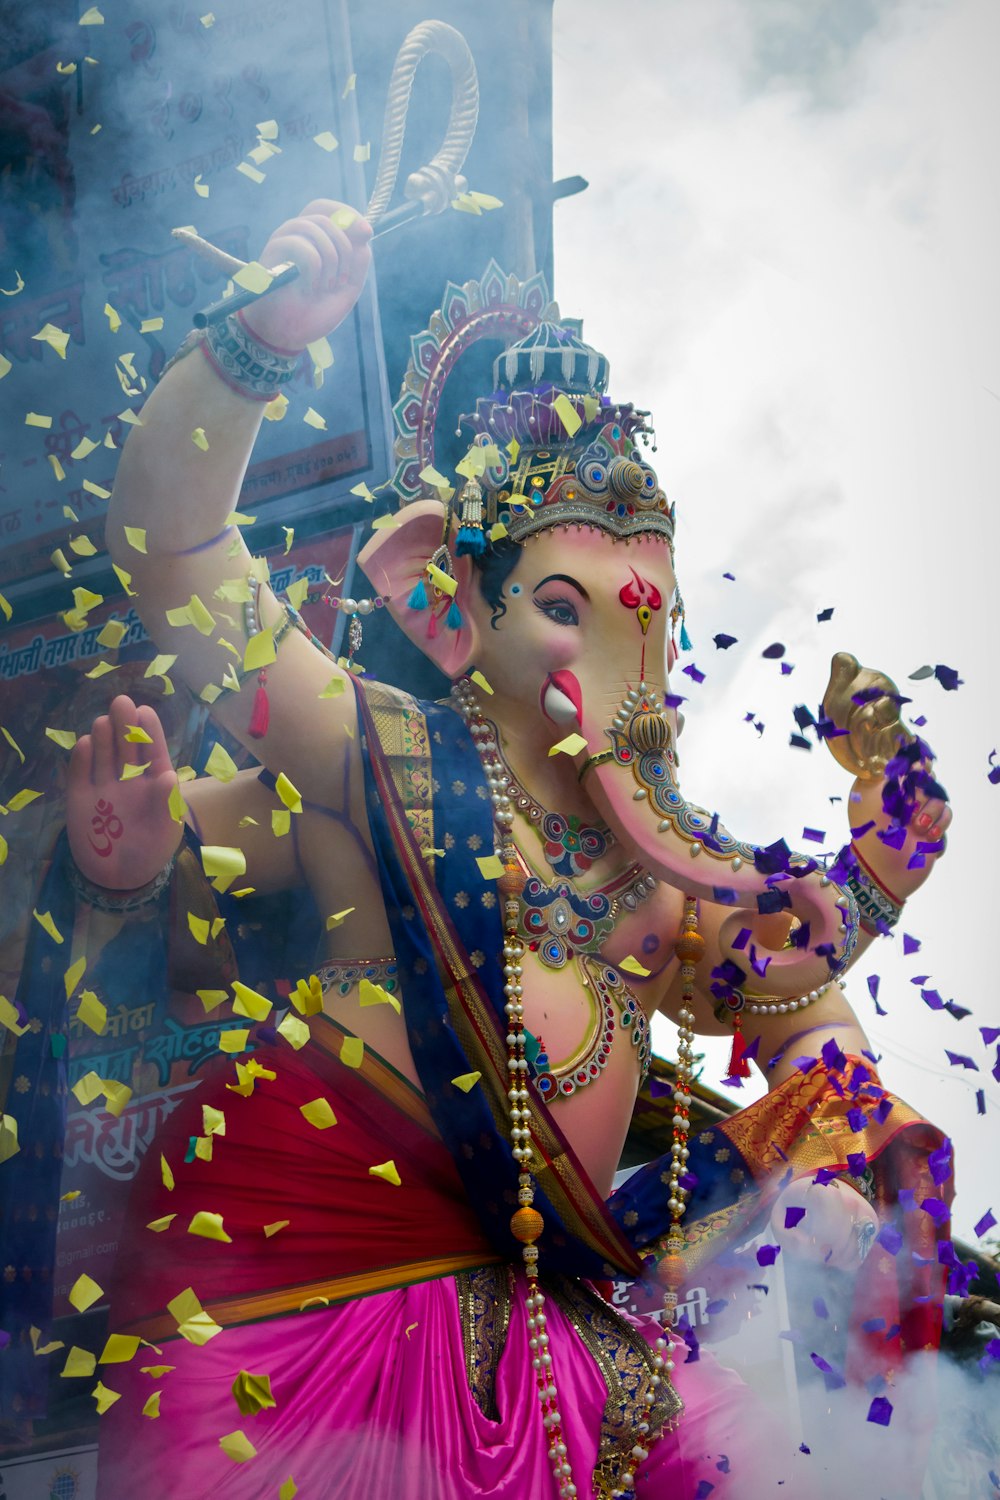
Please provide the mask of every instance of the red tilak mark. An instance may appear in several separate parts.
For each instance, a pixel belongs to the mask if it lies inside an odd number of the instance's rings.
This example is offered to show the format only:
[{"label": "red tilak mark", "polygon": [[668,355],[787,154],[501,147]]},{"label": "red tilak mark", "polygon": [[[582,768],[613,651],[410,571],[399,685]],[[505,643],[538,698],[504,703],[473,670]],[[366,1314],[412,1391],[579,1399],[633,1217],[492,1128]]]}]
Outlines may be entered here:
[{"label": "red tilak mark", "polygon": [[100,799],[95,806],[95,814],[91,820],[91,826],[97,836],[103,836],[103,844],[96,843],[89,834],[88,841],[94,851],[100,858],[108,857],[112,851],[113,843],[123,835],[124,827],[122,820],[116,815],[112,802]]},{"label": "red tilak mark", "polygon": [[636,609],[643,605],[654,611],[658,611],[662,606],[662,595],[656,586],[638,575],[634,568],[630,568],[633,581],[625,584],[619,592],[620,602],[627,608]]}]

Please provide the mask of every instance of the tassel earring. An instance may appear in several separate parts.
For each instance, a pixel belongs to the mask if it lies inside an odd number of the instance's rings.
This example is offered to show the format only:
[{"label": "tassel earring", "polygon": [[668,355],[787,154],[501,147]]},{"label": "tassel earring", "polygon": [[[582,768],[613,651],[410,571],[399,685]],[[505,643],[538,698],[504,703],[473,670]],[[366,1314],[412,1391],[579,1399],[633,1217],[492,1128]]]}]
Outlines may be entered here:
[{"label": "tassel earring", "polygon": [[456,543],[456,554],[460,556],[466,555],[481,556],[486,549],[486,539],[483,528],[483,515],[482,488],[475,478],[470,477],[463,488],[460,498],[460,520]]}]

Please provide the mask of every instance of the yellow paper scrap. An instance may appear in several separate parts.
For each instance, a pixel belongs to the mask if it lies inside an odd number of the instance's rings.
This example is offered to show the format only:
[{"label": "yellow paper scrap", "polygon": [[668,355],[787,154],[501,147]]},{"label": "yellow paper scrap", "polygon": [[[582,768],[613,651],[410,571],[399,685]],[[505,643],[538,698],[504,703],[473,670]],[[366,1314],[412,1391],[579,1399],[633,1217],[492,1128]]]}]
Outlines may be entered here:
[{"label": "yellow paper scrap", "polygon": [[136,597],[136,592],[131,588],[132,576],[128,571],[113,563],[112,567],[125,593],[130,597]]},{"label": "yellow paper scrap", "polygon": [[[127,627],[119,621],[109,620],[96,637],[97,643],[110,649],[118,649],[127,632]],[[143,742],[152,743],[151,738]]]},{"label": "yellow paper scrap", "polygon": [[344,1038],[339,1055],[342,1063],[347,1066],[354,1068],[361,1068],[364,1058],[364,1041],[359,1037],[349,1036]]},{"label": "yellow paper scrap", "polygon": [[276,653],[272,628],[265,627],[249,638],[245,651],[243,665],[246,672],[255,672],[275,661]]},{"label": "yellow paper scrap", "polygon": [[[62,944],[64,940],[49,912],[39,913],[37,909],[33,909],[33,915],[45,932],[58,944]],[[9,807],[13,808],[15,798],[10,800]]]},{"label": "yellow paper scrap", "polygon": [[84,1272],[77,1278],[69,1292],[68,1297],[71,1304],[78,1312],[84,1312],[102,1297],[104,1293],[100,1285]]},{"label": "yellow paper scrap", "polygon": [[207,943],[210,925],[208,920],[188,911],[187,916],[187,921],[189,929],[196,942],[203,946]]},{"label": "yellow paper scrap", "polygon": [[124,782],[133,779],[135,779],[144,774],[148,769],[148,764],[144,763],[124,763],[119,780]]},{"label": "yellow paper scrap", "polygon": [[453,597],[457,590],[457,581],[434,564],[428,563],[426,570],[434,585],[447,595]]},{"label": "yellow paper scrap", "polygon": [[288,1227],[290,1220],[285,1219],[272,1222],[262,1227],[266,1238],[270,1238],[280,1232],[283,1228]]},{"label": "yellow paper scrap", "polygon": [[62,1378],[69,1378],[88,1377],[94,1374],[97,1362],[96,1357],[93,1353],[78,1346],[72,1345],[69,1351],[63,1368],[60,1374]]},{"label": "yellow paper scrap", "polygon": [[52,417],[45,415],[32,412],[28,412],[25,417],[25,425],[46,430],[52,428]]},{"label": "yellow paper scrap", "polygon": [[561,421],[568,435],[572,438],[582,425],[582,419],[567,395],[561,391],[556,397],[553,403],[553,409]]},{"label": "yellow paper scrap", "polygon": [[99,1380],[91,1394],[95,1397],[97,1413],[101,1415],[119,1400],[121,1399],[121,1393],[108,1388]]},{"label": "yellow paper scrap", "polygon": [[95,1071],[91,1070],[79,1078],[71,1087],[71,1091],[78,1100],[80,1104],[85,1106],[91,1103],[103,1093],[99,1076]]},{"label": "yellow paper scrap", "polygon": [[224,1001],[228,999],[228,991],[219,989],[201,989],[196,991],[197,996],[201,1001],[206,1014],[210,1013],[214,1010]]},{"label": "yellow paper scrap", "polygon": [[8,622],[12,619],[13,608],[4,595],[0,592],[0,608]]},{"label": "yellow paper scrap", "polygon": [[160,1157],[161,1179],[164,1186],[168,1191],[174,1191],[175,1181],[173,1173],[163,1153],[160,1153]]},{"label": "yellow paper scrap", "polygon": [[312,975],[307,979],[300,979],[291,993],[289,997],[293,1005],[302,1015],[307,1016],[318,1014],[322,1009],[323,995],[322,987],[317,975]]},{"label": "yellow paper scrap", "polygon": [[0,995],[0,1024],[18,1036],[22,1035],[28,1029],[27,1024],[21,1025],[17,1009],[7,997]]},{"label": "yellow paper scrap", "polygon": [[110,303],[105,303],[103,310],[108,319],[111,333],[115,333],[120,329],[122,320],[120,316]]},{"label": "yellow paper scrap", "polygon": [[274,272],[266,268],[257,261],[250,261],[233,275],[232,279],[239,287],[258,295],[268,290],[274,278]]},{"label": "yellow paper scrap", "polygon": [[401,1179],[394,1162],[391,1158],[388,1162],[368,1167],[369,1174],[382,1179],[395,1186],[401,1186]]},{"label": "yellow paper scrap", "polygon": [[192,431],[191,438],[192,442],[202,451],[208,451],[209,443],[204,428],[199,426]]},{"label": "yellow paper scrap", "polygon": [[278,1500],[294,1500],[298,1493],[298,1487],[293,1479],[290,1475],[279,1487],[278,1496]]},{"label": "yellow paper scrap", "polygon": [[326,930],[332,930],[340,926],[347,916],[354,912],[357,908],[351,907],[331,915],[327,917],[325,922]]},{"label": "yellow paper scrap", "polygon": [[142,1416],[152,1419],[157,1419],[160,1415],[160,1407],[161,1391],[155,1391],[148,1397],[141,1410]]},{"label": "yellow paper scrap", "polygon": [[360,163],[366,162],[370,159],[371,151],[370,142],[355,145],[353,152],[353,158],[355,162]]},{"label": "yellow paper scrap", "polygon": [[254,1415],[262,1410],[274,1408],[277,1404],[272,1393],[270,1379],[266,1374],[254,1374],[241,1370],[236,1377],[232,1386],[232,1393],[241,1415]]},{"label": "yellow paper scrap", "polygon": [[51,1340],[43,1344],[39,1344],[40,1330],[31,1326],[30,1333],[34,1355],[40,1357],[47,1355],[65,1347],[64,1341],[59,1340]]},{"label": "yellow paper scrap", "polygon": [[106,499],[110,498],[111,491],[105,487],[95,483],[88,479],[84,479],[82,485],[83,490],[98,497],[96,498]]},{"label": "yellow paper scrap", "polygon": [[224,1136],[226,1132],[226,1123],[224,1111],[204,1103],[202,1107],[203,1131],[206,1135],[215,1135]]},{"label": "yellow paper scrap", "polygon": [[232,1054],[241,1052],[245,1050],[249,1036],[249,1028],[230,1028],[220,1033],[219,1046],[221,1051]]},{"label": "yellow paper scrap", "polygon": [[649,977],[652,971],[644,966],[633,956],[629,955],[617,964],[617,968],[623,971],[642,977]]},{"label": "yellow paper scrap", "polygon": [[389,1004],[397,1013],[401,1013],[401,1006],[398,999],[381,986],[373,983],[365,978],[361,978],[359,985],[359,1003],[362,1008],[380,1004]]},{"label": "yellow paper scrap", "polygon": [[202,845],[201,856],[205,874],[211,881],[215,889],[221,892],[225,892],[237,876],[246,875],[246,857],[243,851],[237,847]]},{"label": "yellow paper scrap", "polygon": [[321,132],[313,137],[313,141],[325,151],[331,152],[338,148],[339,141],[329,130]]},{"label": "yellow paper scrap", "polygon": [[[64,481],[66,476],[65,471],[57,456],[53,454],[48,454],[48,459],[53,470],[56,480],[60,482]],[[73,512],[68,507],[64,507],[64,514],[68,519],[75,520],[78,519]]]},{"label": "yellow paper scrap", "polygon": [[74,731],[66,730],[60,730],[49,727],[45,727],[45,735],[62,748],[71,750],[76,743],[77,737]]},{"label": "yellow paper scrap", "polygon": [[71,551],[78,556],[84,556],[88,557],[97,555],[97,549],[91,540],[85,536],[70,538],[69,544]]},{"label": "yellow paper scrap", "polygon": [[187,812],[187,806],[180,792],[179,787],[175,785],[171,789],[168,800],[168,809],[173,820],[179,823],[184,823]]},{"label": "yellow paper scrap", "polygon": [[104,25],[104,16],[96,5],[88,8],[80,19],[78,24],[82,26]]},{"label": "yellow paper scrap", "polygon": [[394,514],[388,512],[372,521],[371,530],[398,529],[400,523]]},{"label": "yellow paper scrap", "polygon": [[208,12],[200,18],[201,23],[205,28],[209,28],[215,24],[216,17],[213,12]]},{"label": "yellow paper scrap", "polygon": [[224,1229],[223,1218],[221,1214],[205,1211],[198,1211],[192,1218],[187,1230],[189,1234],[225,1243],[232,1243],[232,1238]]},{"label": "yellow paper scrap", "polygon": [[337,1121],[332,1107],[327,1099],[320,1097],[301,1106],[300,1111],[306,1121],[320,1131],[336,1125]]},{"label": "yellow paper scrap", "polygon": [[6,839],[0,836],[0,866],[2,866],[6,861],[8,854],[8,845]]},{"label": "yellow paper scrap", "polygon": [[483,674],[478,670],[474,670],[471,675],[470,680],[488,694],[493,695],[494,690]]},{"label": "yellow paper scrap", "polygon": [[334,363],[334,357],[331,347],[327,338],[323,337],[306,345],[307,350],[312,360],[315,369],[322,372],[332,367]]},{"label": "yellow paper scrap", "polygon": [[299,792],[283,772],[280,772],[276,779],[275,790],[280,799],[292,813],[302,813],[302,801]]},{"label": "yellow paper scrap", "polygon": [[242,162],[237,165],[236,170],[240,172],[254,182],[259,184],[265,181],[265,174],[247,162]]},{"label": "yellow paper scrap", "polygon": [[140,726],[128,725],[124,736],[124,740],[129,743],[148,744],[153,744],[153,738]]},{"label": "yellow paper scrap", "polygon": [[0,726],[0,730],[7,741],[17,754],[22,765],[25,763],[25,756],[23,751],[9,730],[4,726]]},{"label": "yellow paper scrap", "polygon": [[25,283],[19,272],[15,269],[15,287],[11,290],[0,287],[0,291],[3,295],[11,297],[17,295],[23,290]]},{"label": "yellow paper scrap", "polygon": [[177,660],[176,654],[158,654],[148,664],[144,673],[144,678],[159,676],[165,678]]},{"label": "yellow paper scrap", "polygon": [[143,334],[162,331],[164,324],[164,319],[161,317],[153,317],[142,320],[140,324],[139,332]]},{"label": "yellow paper scrap", "polygon": [[575,731],[548,749],[548,756],[551,757],[559,753],[564,753],[572,757],[576,755],[586,748],[588,743],[585,737]]},{"label": "yellow paper scrap", "polygon": [[278,1025],[277,1030],[295,1050],[300,1050],[309,1041],[310,1033],[308,1026],[296,1016],[289,1012]]},{"label": "yellow paper scrap", "polygon": [[120,1117],[133,1092],[130,1086],[115,1080],[101,1079],[101,1085],[106,1097],[105,1107],[107,1112],[115,1117]]},{"label": "yellow paper scrap", "polygon": [[284,554],[287,555],[290,550],[294,540],[294,527],[283,526],[282,529],[285,535],[285,543]]},{"label": "yellow paper scrap", "polygon": [[456,1077],[451,1080],[453,1084],[467,1094],[479,1081],[483,1075],[478,1071],[473,1071]]},{"label": "yellow paper scrap", "polygon": [[[166,1374],[171,1372],[177,1367],[173,1365],[164,1365],[160,1365],[140,1367],[140,1373],[146,1374],[150,1375],[152,1379],[160,1379]],[[156,1346],[147,1343],[147,1347],[155,1348]],[[161,1352],[159,1349],[155,1349],[157,1353]]]},{"label": "yellow paper scrap", "polygon": [[291,814],[289,810],[283,809],[273,809],[271,815],[272,834],[276,837],[286,836],[290,831],[291,823]]},{"label": "yellow paper scrap", "polygon": [[227,1456],[235,1462],[242,1463],[253,1459],[257,1453],[256,1448],[242,1430],[237,1430],[220,1438],[219,1445]]},{"label": "yellow paper scrap", "polygon": [[302,576],[291,584],[286,591],[287,599],[294,609],[300,610],[308,594],[310,583],[308,576]]},{"label": "yellow paper scrap", "polygon": [[18,1132],[18,1123],[14,1116],[4,1114],[0,1116],[0,1165],[18,1153],[19,1149]]},{"label": "yellow paper scrap", "polygon": [[478,857],[476,861],[483,879],[488,880],[496,879],[504,874],[504,866],[502,860],[494,853],[493,855]]},{"label": "yellow paper scrap", "polygon": [[46,323],[37,334],[32,335],[33,340],[47,343],[56,353],[59,357],[65,360],[67,347],[70,335],[51,323]]},{"label": "yellow paper scrap", "polygon": [[192,1288],[188,1288],[171,1300],[166,1306],[178,1325],[178,1332],[193,1345],[203,1345],[223,1330],[202,1307]]},{"label": "yellow paper scrap", "polygon": [[288,399],[284,394],[280,392],[265,404],[263,415],[266,420],[274,422],[283,420],[287,413],[289,404]]},{"label": "yellow paper scrap", "polygon": [[235,996],[233,1007],[234,1014],[246,1017],[255,1021],[264,1021],[272,1009],[272,1003],[268,998],[239,981],[235,981],[232,986]]},{"label": "yellow paper scrap", "polygon": [[319,699],[330,699],[339,697],[344,693],[346,685],[346,679],[335,675],[318,695]]},{"label": "yellow paper scrap", "polygon": [[237,774],[237,767],[232,758],[218,741],[213,747],[206,762],[205,769],[208,774],[225,783],[231,782]]},{"label": "yellow paper scrap", "polygon": [[428,465],[419,473],[419,478],[430,487],[440,491],[452,489],[446,477],[432,465]]},{"label": "yellow paper scrap", "polygon": [[195,175],[192,183],[195,192],[199,197],[206,198],[210,195],[210,186],[202,181],[202,176],[200,173]]},{"label": "yellow paper scrap", "polygon": [[[38,798],[44,794],[24,787],[12,796],[7,803],[8,812],[18,812]],[[62,941],[61,936],[58,941]]]},{"label": "yellow paper scrap", "polygon": [[73,1190],[61,1195],[59,1202],[70,1202],[74,1201],[81,1196],[81,1190],[77,1189],[78,1190]]},{"label": "yellow paper scrap", "polygon": [[303,421],[308,425],[319,430],[327,430],[327,424],[324,418],[310,406],[303,417]]},{"label": "yellow paper scrap", "polygon": [[105,1005],[92,990],[84,990],[81,995],[75,1019],[85,1025],[97,1035],[101,1035],[105,1032],[107,1025],[107,1009]]},{"label": "yellow paper scrap", "polygon": [[166,1230],[177,1216],[176,1213],[172,1213],[150,1222],[146,1226],[147,1229],[160,1234]]},{"label": "yellow paper scrap", "polygon": [[55,548],[51,555],[51,560],[57,569],[64,574],[68,576],[71,572],[71,567],[61,548]]},{"label": "yellow paper scrap", "polygon": [[139,1336],[116,1334],[112,1333],[108,1337],[97,1363],[122,1363],[129,1362],[134,1356],[138,1349],[140,1342]]}]

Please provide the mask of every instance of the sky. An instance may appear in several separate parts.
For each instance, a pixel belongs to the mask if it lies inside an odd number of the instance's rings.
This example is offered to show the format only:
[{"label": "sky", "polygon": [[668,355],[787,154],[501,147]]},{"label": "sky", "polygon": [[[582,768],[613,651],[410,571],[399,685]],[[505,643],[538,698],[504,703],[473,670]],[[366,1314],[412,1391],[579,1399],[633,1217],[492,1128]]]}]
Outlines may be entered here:
[{"label": "sky", "polygon": [[[821,745],[808,752],[789,747],[794,704],[818,705],[837,648],[894,678],[924,726],[955,813],[947,851],[924,888],[908,903],[900,927],[922,945],[905,959],[899,938],[879,940],[850,972],[847,994],[869,1031],[886,1085],[942,1128],[956,1144],[956,1233],[975,1244],[974,1225],[991,1206],[999,1216],[1000,1083],[990,1073],[998,1058],[977,1028],[1000,1025],[993,950],[1000,786],[988,782],[990,752],[1000,747],[994,590],[1000,462],[1000,198],[996,170],[1000,101],[992,61],[1000,48],[1000,9],[988,0],[660,0],[555,0],[554,39],[554,176],[585,175],[589,190],[555,205],[555,292],[564,315],[584,317],[584,335],[611,359],[611,393],[653,410],[659,451],[650,458],[678,512],[677,562],[701,684],[676,676],[686,702],[681,781],[687,795],[719,812],[736,836],[766,843],[781,835],[800,848],[804,826],[826,830],[830,849],[845,841],[850,780]],[[911,673],[941,663],[957,670],[963,684],[954,692]],[[726,1044],[708,1044],[704,1081],[717,1086],[725,1070]],[[972,1011],[960,1021],[923,1003],[923,987]],[[760,653],[774,641],[784,643],[791,675]],[[866,978],[877,973],[885,1018],[876,1017]],[[673,1028],[661,1021],[656,1042],[670,1056]],[[765,1091],[760,1079],[743,1086],[742,1103]],[[738,637],[727,652],[712,644],[717,631]],[[977,1066],[950,1065],[946,1049]]]}]

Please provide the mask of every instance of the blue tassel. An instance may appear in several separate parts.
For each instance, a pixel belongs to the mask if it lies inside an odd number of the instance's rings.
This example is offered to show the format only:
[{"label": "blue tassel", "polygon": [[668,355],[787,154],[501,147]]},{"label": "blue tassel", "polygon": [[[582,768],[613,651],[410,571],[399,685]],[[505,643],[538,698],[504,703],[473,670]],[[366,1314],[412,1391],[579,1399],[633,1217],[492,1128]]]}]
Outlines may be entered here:
[{"label": "blue tassel", "polygon": [[428,608],[428,603],[425,585],[423,576],[421,576],[411,593],[407,602],[410,609],[415,610],[422,610]]},{"label": "blue tassel", "polygon": [[486,538],[481,528],[475,527],[462,526],[458,531],[455,548],[456,556],[470,555],[476,557],[481,556],[486,548]]},{"label": "blue tassel", "polygon": [[690,651],[692,648],[692,643],[687,631],[683,618],[681,624],[680,639],[681,649],[684,651]]},{"label": "blue tassel", "polygon": [[454,599],[452,599],[447,615],[447,627],[453,630],[459,630],[462,626],[463,621],[461,612]]}]

